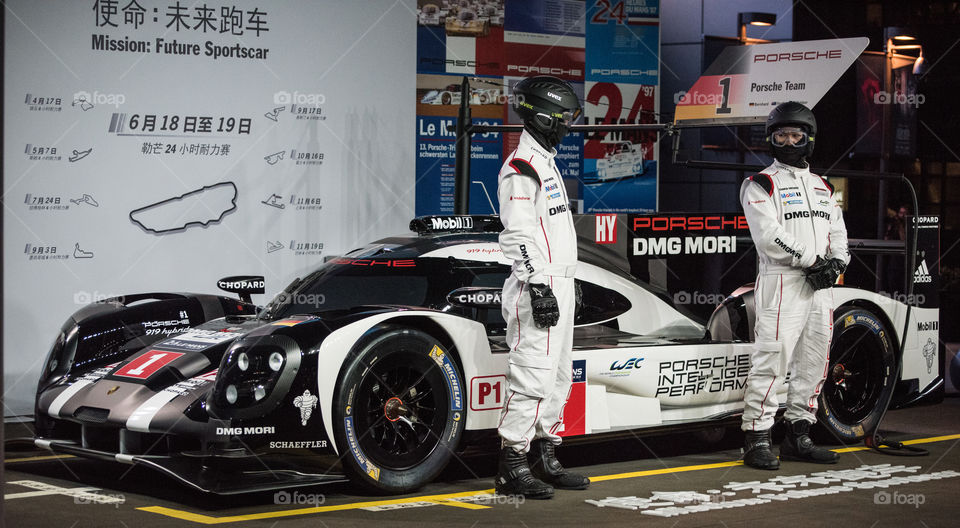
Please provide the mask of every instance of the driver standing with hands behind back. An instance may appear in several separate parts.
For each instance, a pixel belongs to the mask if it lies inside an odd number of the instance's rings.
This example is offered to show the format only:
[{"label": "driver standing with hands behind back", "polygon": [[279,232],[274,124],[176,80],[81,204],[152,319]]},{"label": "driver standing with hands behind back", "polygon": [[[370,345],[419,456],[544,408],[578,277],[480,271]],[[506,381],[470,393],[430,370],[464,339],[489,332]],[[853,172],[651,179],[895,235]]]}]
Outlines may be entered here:
[{"label": "driver standing with hands behind back", "polygon": [[559,444],[562,411],[571,386],[571,353],[575,305],[574,275],[577,261],[576,235],[563,181],[554,161],[557,146],[581,112],[579,99],[568,83],[549,75],[522,79],[514,88],[514,108],[525,123],[517,149],[507,158],[498,176],[498,193],[504,229],[498,237],[504,256],[513,262],[512,270],[503,287],[502,312],[507,323],[506,342],[510,347],[507,391],[498,429],[502,442],[495,485],[497,494],[524,496],[535,499],[547,499],[553,497],[554,489],[586,489],[590,482],[586,477],[566,471],[555,457],[555,446]]},{"label": "driver standing with hands behind back", "polygon": [[817,129],[815,117],[808,108],[798,102],[786,102],[777,106],[766,119],[766,133],[776,162],[763,171],[744,180],[740,192],[740,199],[759,258],[759,268],[755,286],[756,317],[754,346],[746,386],[742,428],[745,432],[744,463],[750,467],[772,470],[779,468],[779,461],[772,451],[770,433],[778,407],[777,393],[788,373],[790,378],[785,416],[787,432],[780,449],[780,459],[820,463],[836,463],[840,455],[814,445],[809,435],[809,427],[816,422],[817,400],[827,374],[829,350],[833,327],[833,285],[850,260],[842,211],[833,196],[833,188],[821,177],[810,172],[807,157],[812,153]]}]

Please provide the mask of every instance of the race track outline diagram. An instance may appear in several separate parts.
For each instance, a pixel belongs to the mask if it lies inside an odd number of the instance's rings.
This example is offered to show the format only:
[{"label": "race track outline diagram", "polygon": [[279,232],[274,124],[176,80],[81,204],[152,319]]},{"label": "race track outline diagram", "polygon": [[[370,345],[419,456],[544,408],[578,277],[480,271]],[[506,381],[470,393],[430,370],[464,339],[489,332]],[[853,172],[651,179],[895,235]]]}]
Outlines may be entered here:
[{"label": "race track outline diagram", "polygon": [[[146,232],[159,235],[184,231],[190,227],[198,226],[203,227],[221,222],[224,217],[237,209],[238,189],[233,181],[225,181],[204,187],[133,210],[129,214],[130,220]],[[202,219],[197,219],[199,214]]]}]

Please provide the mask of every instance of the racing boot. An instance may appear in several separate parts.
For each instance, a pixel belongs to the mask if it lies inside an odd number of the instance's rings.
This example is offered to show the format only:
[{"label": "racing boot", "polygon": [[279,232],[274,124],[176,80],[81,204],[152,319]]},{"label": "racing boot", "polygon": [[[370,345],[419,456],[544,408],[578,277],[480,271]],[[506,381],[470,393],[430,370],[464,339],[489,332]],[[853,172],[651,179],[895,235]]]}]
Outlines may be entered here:
[{"label": "racing boot", "polygon": [[587,477],[565,470],[555,456],[555,445],[547,439],[537,439],[532,442],[530,451],[531,463],[531,470],[536,477],[557,489],[578,490],[585,490],[589,485],[590,481]]},{"label": "racing boot", "polygon": [[838,462],[839,454],[815,445],[809,435],[810,423],[804,420],[797,420],[786,424],[786,434],[780,448],[780,458],[786,460],[819,463],[819,464],[832,464]]},{"label": "racing boot", "polygon": [[744,465],[758,469],[773,470],[779,469],[779,461],[771,450],[771,438],[770,429],[760,431],[745,431]]},{"label": "racing boot", "polygon": [[497,495],[520,495],[530,499],[549,499],[553,497],[554,488],[534,477],[528,464],[526,454],[516,451],[509,447],[503,447],[500,453],[498,463],[498,473],[495,479],[495,490]]}]

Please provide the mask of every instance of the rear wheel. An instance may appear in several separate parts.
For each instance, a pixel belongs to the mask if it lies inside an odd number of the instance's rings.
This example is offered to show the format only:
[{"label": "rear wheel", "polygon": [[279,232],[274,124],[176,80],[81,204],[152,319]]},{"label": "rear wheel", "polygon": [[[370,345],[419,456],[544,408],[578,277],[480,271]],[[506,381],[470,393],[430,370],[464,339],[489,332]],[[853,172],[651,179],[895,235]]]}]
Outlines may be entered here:
[{"label": "rear wheel", "polygon": [[415,490],[430,482],[445,467],[457,446],[464,427],[463,392],[462,378],[455,360],[435,338],[419,330],[400,327],[384,327],[353,351],[348,359],[336,399],[334,433],[341,452],[344,469],[353,481],[380,492],[403,493]]},{"label": "rear wheel", "polygon": [[833,338],[827,375],[820,398],[818,421],[826,431],[828,437],[845,442],[859,441],[875,427],[884,411],[884,407],[895,384],[893,377],[896,365],[896,345],[890,330],[877,315],[867,309],[849,307],[839,311],[835,317]]}]

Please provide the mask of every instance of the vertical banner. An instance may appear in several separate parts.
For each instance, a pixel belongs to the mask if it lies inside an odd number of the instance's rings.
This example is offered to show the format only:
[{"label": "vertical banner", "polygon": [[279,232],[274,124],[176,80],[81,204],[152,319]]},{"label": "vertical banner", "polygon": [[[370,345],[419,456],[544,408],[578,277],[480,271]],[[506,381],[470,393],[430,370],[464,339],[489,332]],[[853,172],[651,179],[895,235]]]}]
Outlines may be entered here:
[{"label": "vertical banner", "polygon": [[[653,123],[658,122],[659,100],[657,89],[659,82],[659,0],[633,2],[610,0],[596,0],[587,12],[585,124],[630,124]],[[584,213],[630,213],[653,212],[657,207],[658,157],[657,134],[648,132],[606,132],[587,134],[584,145],[584,160],[580,194]]]},{"label": "vertical banner", "polygon": [[[91,301],[137,292],[188,291],[219,294],[215,281],[229,275],[264,275],[269,296],[329,257],[403,229],[413,215],[414,109],[400,87],[415,85],[414,0],[365,2],[365,9],[339,1],[284,3],[255,0],[188,2],[173,0],[102,1],[90,0],[36,2],[12,0],[5,3],[4,242],[4,327],[18,331],[4,333],[7,414],[31,414],[37,377],[49,346],[68,316]],[[270,297],[257,295],[253,301],[262,305]]]},{"label": "vertical banner", "polygon": [[[632,2],[597,0],[499,0],[452,2],[418,0],[417,59],[417,214],[448,214],[453,212],[454,136],[439,126],[435,115],[450,118],[443,121],[451,125],[458,112],[460,79],[468,75],[471,85],[470,103],[474,122],[521,124],[511,107],[510,87],[525,76],[554,75],[571,83],[585,105],[585,123],[656,122],[659,51],[659,3],[655,0]],[[588,138],[583,134],[569,134],[558,147],[557,165],[563,175],[574,210],[648,212],[656,209],[656,134],[603,134]],[[475,136],[471,154],[470,213],[480,214],[500,211],[495,197],[496,177],[503,159],[515,149],[520,135],[512,133],[501,136]],[[599,102],[591,102],[589,93],[595,84],[604,84],[597,91]],[[496,162],[490,156],[497,144],[502,149]],[[622,100],[612,108],[606,98]]]}]

